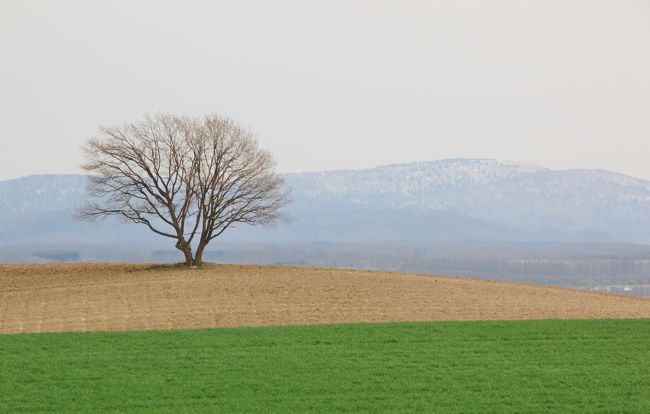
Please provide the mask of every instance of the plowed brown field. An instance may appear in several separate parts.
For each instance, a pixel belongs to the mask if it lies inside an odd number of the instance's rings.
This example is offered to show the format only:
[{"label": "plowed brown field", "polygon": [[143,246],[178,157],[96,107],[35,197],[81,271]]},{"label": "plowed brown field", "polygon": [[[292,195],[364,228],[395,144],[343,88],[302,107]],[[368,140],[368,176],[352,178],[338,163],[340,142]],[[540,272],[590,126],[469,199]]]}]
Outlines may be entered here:
[{"label": "plowed brown field", "polygon": [[329,323],[442,320],[539,319],[552,318],[631,318],[650,317],[650,299],[615,295],[533,285],[450,277],[439,277],[379,272],[289,267],[216,265],[201,269],[191,269],[145,265],[4,265],[0,266],[0,333],[70,331],[125,330]]}]

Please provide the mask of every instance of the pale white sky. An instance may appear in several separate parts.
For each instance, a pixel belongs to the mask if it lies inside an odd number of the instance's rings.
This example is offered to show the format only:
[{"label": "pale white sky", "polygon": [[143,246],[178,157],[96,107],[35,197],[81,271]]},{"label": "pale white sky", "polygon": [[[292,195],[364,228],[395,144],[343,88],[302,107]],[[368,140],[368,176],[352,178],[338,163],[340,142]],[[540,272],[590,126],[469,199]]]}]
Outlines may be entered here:
[{"label": "pale white sky", "polygon": [[79,146],[85,138],[96,133],[98,124],[111,125],[138,119],[147,112],[163,111],[196,115],[216,111],[231,116],[256,131],[263,146],[276,154],[282,172],[367,167],[383,164],[457,157],[506,159],[558,168],[603,168],[650,179],[650,1],[543,0],[537,1],[377,1],[332,0],[324,1],[55,1],[0,0],[0,180],[36,173],[75,172],[82,161]]}]

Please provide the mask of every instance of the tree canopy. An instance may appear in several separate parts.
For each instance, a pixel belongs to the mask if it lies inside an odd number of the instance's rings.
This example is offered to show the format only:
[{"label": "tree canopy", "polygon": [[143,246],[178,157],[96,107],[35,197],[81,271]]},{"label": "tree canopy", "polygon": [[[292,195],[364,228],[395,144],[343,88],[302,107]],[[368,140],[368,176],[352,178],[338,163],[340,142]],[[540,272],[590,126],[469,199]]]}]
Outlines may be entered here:
[{"label": "tree canopy", "polygon": [[79,218],[89,220],[112,216],[144,225],[158,235],[174,239],[176,248],[184,254],[186,265],[201,265],[204,249],[211,241],[236,224],[271,225],[281,218],[281,209],[289,202],[289,190],[285,187],[283,178],[275,172],[275,161],[269,152],[260,148],[252,132],[240,126],[230,118],[212,114],[199,119],[162,113],[136,122],[114,127],[101,127],[102,136],[88,139],[83,146],[86,162],[83,167],[89,174],[87,190],[92,200],[78,212]]}]

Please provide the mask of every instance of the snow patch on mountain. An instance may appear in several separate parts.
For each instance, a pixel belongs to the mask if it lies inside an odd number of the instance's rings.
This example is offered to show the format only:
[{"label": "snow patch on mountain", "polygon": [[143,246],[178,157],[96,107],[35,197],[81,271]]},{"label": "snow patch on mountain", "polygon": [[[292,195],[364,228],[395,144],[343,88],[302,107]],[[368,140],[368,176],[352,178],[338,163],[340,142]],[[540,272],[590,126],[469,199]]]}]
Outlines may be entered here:
[{"label": "snow patch on mountain", "polygon": [[[575,238],[593,238],[650,243],[650,182],[608,171],[583,169],[553,170],[539,166],[491,159],[450,159],[435,161],[388,165],[360,170],[345,170],[286,174],[287,184],[293,188],[293,202],[288,211],[296,223],[268,234],[270,239],[282,233],[292,240],[326,240],[351,234],[356,241],[377,237],[395,239],[413,238],[450,240],[455,239],[506,240],[561,240]],[[68,217],[84,200],[85,177],[80,175],[45,175],[0,182],[0,219],[66,210]]]}]

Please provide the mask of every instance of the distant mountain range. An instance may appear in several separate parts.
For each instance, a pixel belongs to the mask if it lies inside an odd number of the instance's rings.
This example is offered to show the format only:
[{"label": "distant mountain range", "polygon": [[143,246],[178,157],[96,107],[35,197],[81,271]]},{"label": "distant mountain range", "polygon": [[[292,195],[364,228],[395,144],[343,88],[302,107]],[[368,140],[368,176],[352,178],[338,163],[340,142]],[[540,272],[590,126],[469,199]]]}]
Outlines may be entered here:
[{"label": "distant mountain range", "polygon": [[[553,170],[541,167],[487,159],[453,159],[384,166],[370,169],[287,174],[287,182],[293,189],[293,204],[286,210],[292,221],[272,229],[240,228],[224,234],[224,240],[238,241],[289,242],[475,241],[530,242],[621,241],[650,244],[650,181],[601,170]],[[75,222],[71,217],[72,212],[83,203],[85,177],[80,175],[41,175],[0,182],[0,244],[74,242],[78,243],[123,241],[126,236],[130,242],[154,240],[146,230],[134,225],[117,224],[113,222],[103,225]]]}]

